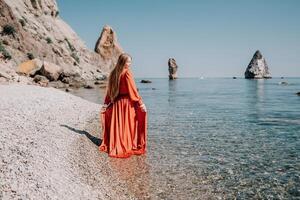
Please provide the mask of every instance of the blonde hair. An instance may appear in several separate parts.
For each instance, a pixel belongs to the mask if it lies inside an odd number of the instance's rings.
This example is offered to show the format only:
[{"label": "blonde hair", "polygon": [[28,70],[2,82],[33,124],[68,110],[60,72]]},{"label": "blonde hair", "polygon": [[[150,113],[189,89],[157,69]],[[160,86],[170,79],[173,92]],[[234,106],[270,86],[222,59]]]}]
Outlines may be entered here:
[{"label": "blonde hair", "polygon": [[120,76],[124,68],[125,64],[129,57],[132,59],[132,58],[129,54],[125,53],[122,53],[118,58],[117,64],[115,66],[111,72],[109,76],[108,81],[107,93],[111,100],[112,102],[118,96],[119,92]]}]

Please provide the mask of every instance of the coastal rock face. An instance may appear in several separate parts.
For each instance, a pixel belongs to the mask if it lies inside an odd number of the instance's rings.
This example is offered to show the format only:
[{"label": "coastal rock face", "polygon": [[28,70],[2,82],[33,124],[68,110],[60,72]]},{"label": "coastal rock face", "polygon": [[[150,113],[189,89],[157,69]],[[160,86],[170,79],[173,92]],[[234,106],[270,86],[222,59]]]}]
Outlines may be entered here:
[{"label": "coastal rock face", "polygon": [[177,77],[177,71],[178,67],[176,63],[176,60],[174,58],[170,58],[168,61],[169,71],[169,78],[170,80],[178,78]]},{"label": "coastal rock face", "polygon": [[265,59],[259,50],[257,50],[253,56],[253,57],[248,66],[245,72],[245,78],[248,79],[256,79],[271,78],[271,75],[270,75],[268,66]]},{"label": "coastal rock face", "polygon": [[104,61],[105,61],[112,66],[111,67],[110,69],[115,65],[119,56],[123,51],[118,42],[117,39],[116,33],[114,31],[110,26],[106,25],[105,25],[101,33],[99,38],[96,43],[94,51],[99,54]]},{"label": "coastal rock face", "polygon": [[18,66],[26,61],[31,62],[35,58],[60,66],[63,72],[67,69],[69,71],[76,71],[85,80],[96,80],[100,77],[107,77],[110,70],[117,51],[120,47],[116,48],[116,42],[109,46],[110,37],[116,33],[110,33],[109,29],[104,28],[102,40],[100,39],[102,47],[99,54],[88,49],[84,43],[72,29],[69,25],[60,18],[56,0],[0,0],[0,31],[1,35],[0,42],[0,66],[4,72],[9,73],[9,79],[13,82],[18,80],[21,75],[18,71]]}]

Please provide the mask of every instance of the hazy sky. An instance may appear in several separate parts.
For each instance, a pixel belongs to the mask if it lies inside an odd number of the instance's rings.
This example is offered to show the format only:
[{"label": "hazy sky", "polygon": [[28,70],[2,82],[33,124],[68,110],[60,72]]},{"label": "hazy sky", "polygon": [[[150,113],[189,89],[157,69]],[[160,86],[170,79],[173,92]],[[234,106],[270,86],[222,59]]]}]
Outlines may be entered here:
[{"label": "hazy sky", "polygon": [[179,77],[222,77],[243,76],[245,70],[255,51],[259,49],[265,57],[270,69],[272,76],[300,76],[300,0],[211,0],[110,0],[58,0],[60,15],[77,33],[86,43],[89,48],[93,49],[104,25],[108,24],[112,27],[118,36],[118,40],[124,50],[133,56],[132,68],[136,77],[168,77],[168,59],[174,56],[179,67],[178,71]]}]

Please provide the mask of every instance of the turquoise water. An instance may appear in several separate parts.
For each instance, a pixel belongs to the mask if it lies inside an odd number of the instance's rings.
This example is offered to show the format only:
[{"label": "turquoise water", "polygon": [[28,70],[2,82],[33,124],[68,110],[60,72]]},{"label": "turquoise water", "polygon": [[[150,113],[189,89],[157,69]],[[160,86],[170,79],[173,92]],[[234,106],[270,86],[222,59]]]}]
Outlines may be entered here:
[{"label": "turquoise water", "polygon": [[[295,94],[300,91],[300,78],[257,80],[234,79],[228,78],[209,78],[205,79],[189,78],[183,78],[172,81],[165,79],[149,79],[153,82],[149,84],[141,84],[137,78],[137,85],[148,110],[148,152],[145,161],[149,170],[146,175],[137,175],[134,183],[132,183],[133,191],[142,190],[147,184],[147,196],[156,199],[235,199],[300,199],[300,97]],[[94,90],[82,90],[78,95],[95,102],[102,103],[103,96]],[[282,81],[287,81],[287,85],[278,84]]]}]

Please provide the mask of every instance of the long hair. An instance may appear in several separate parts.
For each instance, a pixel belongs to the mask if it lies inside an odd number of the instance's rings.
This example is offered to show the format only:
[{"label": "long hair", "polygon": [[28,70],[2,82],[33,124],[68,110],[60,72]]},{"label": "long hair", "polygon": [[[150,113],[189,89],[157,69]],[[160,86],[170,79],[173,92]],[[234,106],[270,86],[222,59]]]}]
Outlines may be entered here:
[{"label": "long hair", "polygon": [[107,91],[109,98],[110,96],[111,101],[115,101],[113,100],[118,96],[119,92],[120,76],[122,72],[126,62],[130,56],[131,60],[132,58],[129,54],[125,53],[122,53],[118,58],[117,64],[115,66],[111,72],[108,79],[108,84]]}]

